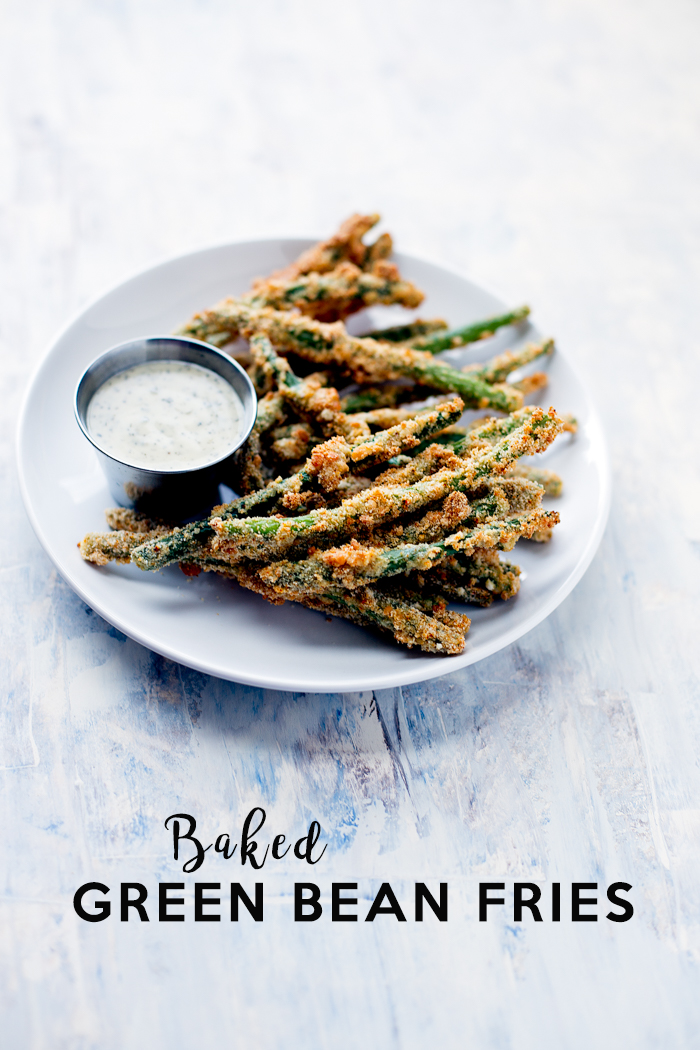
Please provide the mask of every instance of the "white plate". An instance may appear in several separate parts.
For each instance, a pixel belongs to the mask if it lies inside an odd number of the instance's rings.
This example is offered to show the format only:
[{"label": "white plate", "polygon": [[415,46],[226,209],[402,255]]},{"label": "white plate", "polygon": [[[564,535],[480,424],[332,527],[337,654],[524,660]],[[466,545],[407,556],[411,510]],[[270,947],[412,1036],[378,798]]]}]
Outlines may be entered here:
[{"label": "white plate", "polygon": [[[353,624],[290,604],[274,607],[257,596],[211,574],[187,579],[176,566],[148,575],[131,566],[96,567],[81,560],[76,544],[86,532],[105,529],[103,511],[111,502],[94,454],[74,422],[72,404],[76,381],[89,362],[108,347],[138,336],[170,332],[190,315],[226,295],[245,290],[253,278],[287,264],[312,242],[303,240],[270,240],[214,247],[162,263],[126,281],[82,311],[53,343],[30,384],[20,421],[18,462],[23,496],[36,535],[62,575],[85,602],[123,633],[166,657],[218,677],[281,690],[328,692],[391,687],[439,676],[481,660],[516,640],[549,615],[577,584],[596,551],[606,523],[610,494],[609,468],[600,420],[561,350],[549,360],[550,384],[542,400],[576,416],[581,425],[575,439],[565,434],[540,459],[565,477],[565,495],[552,503],[563,517],[550,544],[519,543],[513,556],[525,573],[519,596],[508,602],[495,601],[489,609],[468,608],[472,623],[463,655],[441,658],[406,650]],[[500,312],[505,304],[464,278],[422,260],[398,255],[401,272],[427,293],[421,316],[443,316],[454,326]],[[474,348],[448,354],[457,361],[478,360],[505,347],[510,331]],[[406,311],[373,310],[373,321],[389,324]],[[538,335],[532,327],[510,345]],[[359,315],[352,319],[356,331],[369,320]]]}]

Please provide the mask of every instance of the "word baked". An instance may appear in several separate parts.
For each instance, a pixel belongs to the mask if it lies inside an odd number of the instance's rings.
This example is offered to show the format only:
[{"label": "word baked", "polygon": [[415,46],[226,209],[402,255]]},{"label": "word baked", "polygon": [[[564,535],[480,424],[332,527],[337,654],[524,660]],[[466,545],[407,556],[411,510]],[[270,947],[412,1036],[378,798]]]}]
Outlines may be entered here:
[{"label": "word baked", "polygon": [[[170,815],[164,822],[167,831],[172,821],[173,859],[179,861],[180,843],[187,841],[194,847],[195,853],[183,865],[183,871],[189,873],[199,870],[204,861],[206,852],[212,848],[227,860],[233,858],[237,850],[242,866],[249,862],[255,870],[264,866],[270,852],[273,859],[282,860],[293,846],[291,842],[285,846],[286,834],[275,834],[271,844],[267,844],[261,856],[257,855],[258,843],[254,837],[261,831],[266,819],[266,811],[260,807],[254,807],[245,818],[239,842],[232,842],[229,833],[219,834],[214,843],[204,846],[194,833],[197,825],[195,818],[190,814],[178,813]],[[327,848],[325,844],[315,858],[313,852],[321,832],[319,823],[314,820],[309,826],[308,832],[294,843],[293,852],[295,857],[312,865],[318,863]],[[187,821],[186,830],[182,831],[182,821]]]}]

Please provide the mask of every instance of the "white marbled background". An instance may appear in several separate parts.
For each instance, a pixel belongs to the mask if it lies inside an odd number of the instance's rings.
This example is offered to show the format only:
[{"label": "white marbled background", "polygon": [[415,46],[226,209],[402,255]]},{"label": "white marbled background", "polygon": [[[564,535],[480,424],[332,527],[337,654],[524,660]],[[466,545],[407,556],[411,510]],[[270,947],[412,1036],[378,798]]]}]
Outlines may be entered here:
[{"label": "white marbled background", "polygon": [[[6,1050],[138,1050],[219,1044],[249,1050],[337,1048],[572,1050],[700,1047],[700,794],[698,374],[700,243],[700,8],[690,0],[392,0],[243,2],[218,0],[5,0],[0,6],[0,245],[2,422],[0,736],[1,804],[0,1041]],[[58,577],[32,535],[19,499],[13,451],[17,409],[31,372],[53,332],[90,297],[156,259],[213,242],[274,235],[323,234],[352,210],[381,210],[400,247],[461,270],[515,302],[529,301],[596,392],[614,457],[615,491],[610,527],[590,571],[559,610],[518,644],[464,672],[401,690],[340,696],[276,694],[216,681],[148,653],[92,614]],[[416,879],[450,881],[451,921],[293,924],[289,892],[300,866],[286,862],[262,872],[268,904],[264,923],[186,923],[82,923],[72,911],[72,892],[84,881],[179,881],[161,821],[178,809],[197,814],[208,835],[238,828],[249,807],[265,805],[271,829],[299,834],[316,817],[331,845],[311,878],[359,882],[362,899],[388,879],[405,902]],[[538,881],[546,899],[552,881],[631,882],[636,914],[630,923],[513,923],[507,908],[480,925],[475,912],[478,881]],[[226,882],[241,872],[215,858],[199,874]]]}]

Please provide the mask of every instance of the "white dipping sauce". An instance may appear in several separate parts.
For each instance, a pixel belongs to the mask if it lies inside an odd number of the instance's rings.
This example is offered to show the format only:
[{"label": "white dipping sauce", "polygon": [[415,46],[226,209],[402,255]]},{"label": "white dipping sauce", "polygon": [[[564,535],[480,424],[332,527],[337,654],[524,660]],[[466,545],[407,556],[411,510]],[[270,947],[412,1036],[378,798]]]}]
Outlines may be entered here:
[{"label": "white dipping sauce", "polygon": [[215,372],[195,364],[177,360],[146,361],[116,374],[99,387],[89,402],[86,422],[91,436],[103,451],[117,459],[134,466],[160,471],[193,469],[221,459],[234,445],[242,427],[243,407],[241,400],[228,382]]}]

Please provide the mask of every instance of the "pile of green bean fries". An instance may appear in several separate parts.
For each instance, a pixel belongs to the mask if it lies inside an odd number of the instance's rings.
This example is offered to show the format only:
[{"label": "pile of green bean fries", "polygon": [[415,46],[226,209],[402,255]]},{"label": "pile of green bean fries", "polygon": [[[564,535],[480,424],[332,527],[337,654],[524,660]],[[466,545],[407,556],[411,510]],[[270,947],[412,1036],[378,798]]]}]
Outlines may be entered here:
[{"label": "pile of green bean fries", "polygon": [[[519,464],[520,458],[544,451],[562,430],[575,428],[550,409],[523,405],[525,395],[547,384],[542,372],[509,384],[510,373],[553,351],[551,340],[497,356],[485,364],[460,371],[434,356],[443,350],[473,342],[528,317],[527,306],[451,332],[444,320],[420,320],[355,337],[347,332],[344,319],[369,304],[420,305],[423,295],[388,259],[393,243],[387,233],[368,246],[362,238],[380,217],[354,215],[330,239],[311,248],[286,269],[254,283],[250,291],[195,316],[178,331],[241,355],[258,392],[258,415],[251,435],[238,455],[236,485],[240,496],[200,521],[176,527],[121,508],[106,512],[112,532],[88,534],[79,545],[84,558],[101,566],[114,559],[154,571],[176,561],[189,576],[210,571],[229,577],[275,604],[288,600],[389,633],[400,643],[444,656],[462,652],[470,622],[466,615],[448,609],[449,601],[487,606],[496,598],[509,599],[519,592],[519,567],[499,558],[521,538],[547,541],[559,517],[542,506],[543,495],[559,495],[562,480],[551,472]],[[477,419],[467,428],[457,426],[466,408],[495,410],[505,414]]]}]

